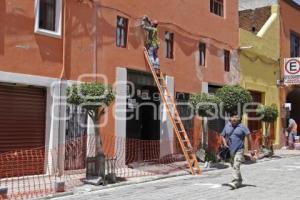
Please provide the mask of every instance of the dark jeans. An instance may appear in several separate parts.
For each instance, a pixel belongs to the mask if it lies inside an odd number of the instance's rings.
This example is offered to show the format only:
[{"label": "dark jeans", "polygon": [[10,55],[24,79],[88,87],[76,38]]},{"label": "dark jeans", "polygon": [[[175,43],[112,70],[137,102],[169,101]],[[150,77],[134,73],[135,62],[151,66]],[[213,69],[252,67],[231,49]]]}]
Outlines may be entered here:
[{"label": "dark jeans", "polygon": [[149,47],[148,51],[150,59],[151,59],[152,64],[154,68],[159,69],[160,65],[160,62],[158,56],[158,47]]},{"label": "dark jeans", "polygon": [[294,142],[295,142],[295,136],[297,136],[297,133],[293,132],[291,132],[290,135],[290,140]]}]

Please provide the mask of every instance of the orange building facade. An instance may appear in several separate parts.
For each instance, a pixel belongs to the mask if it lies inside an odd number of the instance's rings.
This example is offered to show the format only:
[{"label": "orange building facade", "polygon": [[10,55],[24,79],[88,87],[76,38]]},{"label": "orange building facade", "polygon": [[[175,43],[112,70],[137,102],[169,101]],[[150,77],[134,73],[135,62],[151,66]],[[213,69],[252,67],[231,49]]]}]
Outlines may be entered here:
[{"label": "orange building facade", "polygon": [[[29,143],[0,148],[1,153],[19,148],[31,148],[41,146],[46,146],[50,150],[64,143],[67,138],[66,131],[68,124],[59,118],[67,115],[66,110],[65,99],[61,98],[66,91],[59,81],[70,83],[76,80],[82,80],[96,76],[97,81],[106,82],[113,85],[116,92],[116,100],[106,113],[102,129],[102,134],[125,138],[160,141],[160,156],[172,154],[174,145],[166,146],[163,141],[174,141],[173,132],[170,122],[165,113],[159,109],[145,106],[137,116],[135,110],[137,104],[149,104],[160,105],[160,99],[155,98],[157,91],[143,55],[145,40],[144,30],[140,26],[141,18],[146,15],[158,21],[160,43],[159,54],[162,71],[165,75],[169,89],[177,101],[187,102],[189,93],[206,92],[213,93],[219,86],[239,83],[239,59],[237,50],[239,45],[238,0],[211,0],[183,2],[179,0],[168,1],[110,0],[95,1],[61,0],[2,0],[0,4],[0,92],[6,101],[16,101],[10,105],[1,106],[8,111],[14,108],[10,106],[22,104],[23,97],[28,101],[34,97],[24,95],[36,90],[40,92],[33,95],[39,103],[39,114],[30,112],[36,108],[34,103],[29,105],[26,111],[20,106],[19,112],[29,112],[23,118],[27,117],[33,121],[40,118],[38,131],[33,123],[28,122],[28,129],[18,130],[25,126],[20,123],[19,129],[11,128],[8,122],[0,133],[0,138],[9,141],[13,144],[15,139],[37,138],[34,144]],[[193,137],[195,146],[199,145],[200,129],[198,120],[192,118],[187,124],[190,133]],[[138,119],[130,120],[126,118],[130,112],[134,112]],[[150,113],[156,110],[160,118],[155,120]],[[12,113],[11,119],[17,118],[18,113]],[[4,131],[12,132],[9,137]],[[128,97],[129,89],[133,96]],[[4,114],[0,114],[4,118],[8,117]]]},{"label": "orange building facade", "polygon": [[[300,57],[300,21],[296,19],[300,19],[300,4],[290,0],[280,0],[281,24],[281,63],[282,81],[284,77],[284,58],[293,58]],[[281,92],[280,99],[283,107],[286,112],[282,117],[283,121],[283,128],[287,128],[287,123],[286,119],[292,118],[300,125],[300,117],[299,113],[300,105],[300,92],[299,85],[290,85],[288,86],[281,87]],[[299,127],[298,132],[299,134]]]}]

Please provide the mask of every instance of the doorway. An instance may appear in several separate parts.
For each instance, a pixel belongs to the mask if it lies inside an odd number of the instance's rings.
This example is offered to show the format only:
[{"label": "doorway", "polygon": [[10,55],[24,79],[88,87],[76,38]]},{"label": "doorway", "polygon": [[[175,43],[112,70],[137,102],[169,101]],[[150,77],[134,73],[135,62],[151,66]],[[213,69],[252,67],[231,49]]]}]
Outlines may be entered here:
[{"label": "doorway", "polygon": [[155,83],[151,74],[143,73],[144,72],[128,71],[127,104],[127,111],[126,134],[126,163],[128,164],[133,162],[149,160],[154,160],[159,159],[160,151],[160,116],[159,112],[160,102],[160,97],[158,89]]},{"label": "doorway", "polygon": [[[300,122],[300,88],[296,87],[298,88],[294,88],[290,93],[288,93],[286,101],[287,103],[291,103],[291,110],[289,114],[290,114],[290,118],[293,118],[299,126]],[[300,128],[298,125],[298,133],[300,132]]]},{"label": "doorway", "polygon": [[[258,120],[254,118],[259,118],[256,111],[255,111],[258,107],[258,105],[252,105],[247,108],[253,110],[253,111],[248,113],[248,127],[251,133],[252,132],[256,132],[262,129],[262,124],[261,120]],[[263,94],[262,92],[254,91],[250,91],[250,93],[252,97],[253,100],[252,103],[256,103],[261,104],[263,103]]]}]

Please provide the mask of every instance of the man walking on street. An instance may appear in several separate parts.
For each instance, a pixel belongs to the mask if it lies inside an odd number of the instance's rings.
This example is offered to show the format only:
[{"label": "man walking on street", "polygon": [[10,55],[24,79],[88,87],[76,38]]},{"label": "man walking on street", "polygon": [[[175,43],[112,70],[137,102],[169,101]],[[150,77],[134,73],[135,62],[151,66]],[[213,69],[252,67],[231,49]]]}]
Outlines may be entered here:
[{"label": "man walking on street", "polygon": [[[230,120],[225,126],[223,131],[222,132],[222,137],[223,145],[228,148],[229,148],[231,157],[231,165],[233,168],[233,178],[232,182],[228,184],[232,189],[236,189],[242,185],[242,181],[243,181],[240,169],[241,164],[244,162],[244,140],[246,136],[252,145],[252,143],[249,129],[241,123],[241,119],[239,115],[235,113],[231,115]],[[251,156],[253,155],[252,153]]]}]

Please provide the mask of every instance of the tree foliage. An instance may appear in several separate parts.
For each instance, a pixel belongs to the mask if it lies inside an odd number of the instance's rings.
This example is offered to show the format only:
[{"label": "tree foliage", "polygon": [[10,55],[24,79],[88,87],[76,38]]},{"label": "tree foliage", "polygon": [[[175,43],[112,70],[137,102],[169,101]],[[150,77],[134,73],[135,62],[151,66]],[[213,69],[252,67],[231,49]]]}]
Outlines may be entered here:
[{"label": "tree foliage", "polygon": [[262,117],[261,121],[268,123],[272,123],[276,121],[278,117],[279,113],[279,112],[276,105],[274,104],[270,105],[272,106],[262,105],[260,105],[257,110],[257,114]]},{"label": "tree foliage", "polygon": [[198,93],[191,95],[190,100],[189,100],[195,110],[196,114],[203,117],[209,117],[214,113],[216,112],[216,109],[218,109],[218,105],[220,104],[220,99],[215,96],[210,95],[205,93]]},{"label": "tree foliage", "polygon": [[78,105],[85,109],[91,113],[90,111],[96,112],[94,114],[100,109],[109,106],[113,101],[115,97],[114,93],[111,86],[99,83],[83,83],[81,84],[74,84],[71,86],[67,88],[67,96],[68,94],[67,102],[71,104]]},{"label": "tree foliage", "polygon": [[67,88],[67,96],[68,94],[67,102],[71,104],[78,105],[87,110],[89,115],[92,119],[94,123],[95,145],[95,169],[91,167],[87,168],[87,173],[93,176],[96,174],[100,177],[104,178],[105,174],[105,159],[103,159],[105,156],[103,149],[102,138],[101,140],[99,124],[101,115],[104,113],[105,108],[110,105],[113,101],[115,97],[114,93],[111,86],[99,83],[83,83],[79,84],[75,84]]},{"label": "tree foliage", "polygon": [[251,95],[249,91],[238,85],[228,85],[230,86],[225,86],[217,90],[216,95],[221,101],[225,112],[230,113],[237,112],[239,109],[239,105],[241,109],[241,110],[246,103],[250,103],[253,100]]}]

